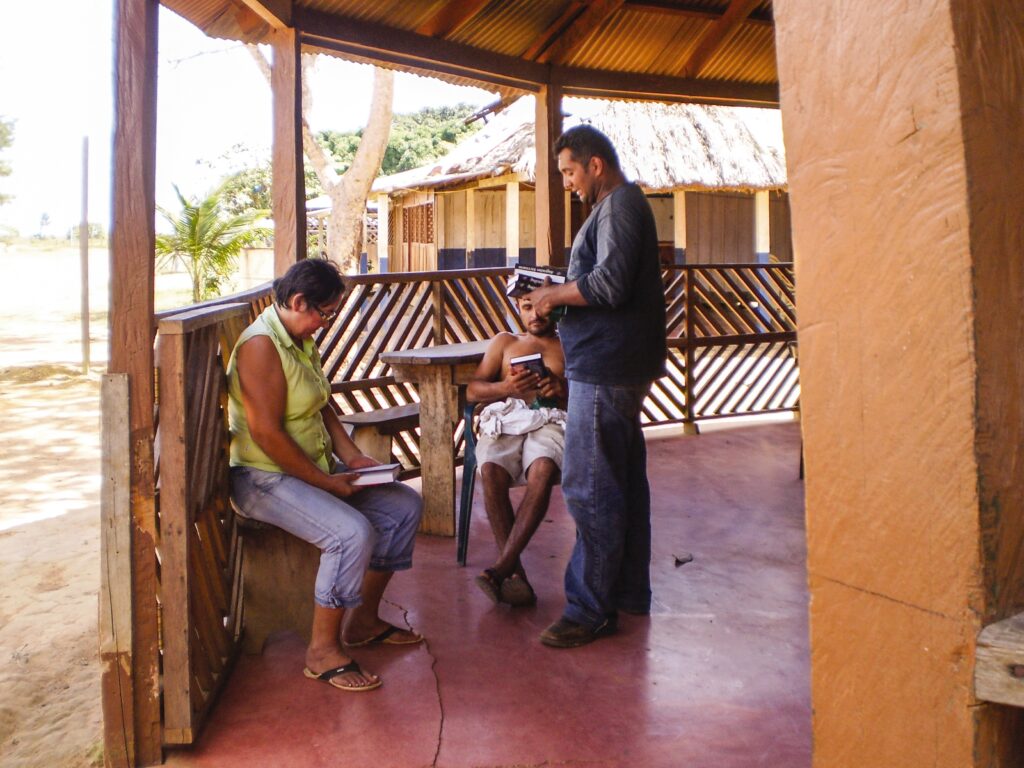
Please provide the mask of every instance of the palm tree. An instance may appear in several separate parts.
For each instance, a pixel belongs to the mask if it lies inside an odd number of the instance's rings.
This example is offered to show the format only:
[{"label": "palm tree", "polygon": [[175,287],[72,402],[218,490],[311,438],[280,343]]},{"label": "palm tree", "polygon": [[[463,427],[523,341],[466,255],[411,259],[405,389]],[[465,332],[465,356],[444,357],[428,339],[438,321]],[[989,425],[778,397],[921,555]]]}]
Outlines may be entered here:
[{"label": "palm tree", "polygon": [[156,239],[156,252],[162,266],[179,260],[191,279],[194,303],[219,295],[222,284],[234,271],[238,255],[243,248],[271,236],[270,228],[254,226],[256,220],[266,215],[267,211],[256,211],[248,214],[228,215],[222,211],[223,186],[214,190],[203,200],[185,198],[175,185],[181,208],[180,213],[175,214],[163,208],[157,208],[172,227],[172,233],[159,235]]}]

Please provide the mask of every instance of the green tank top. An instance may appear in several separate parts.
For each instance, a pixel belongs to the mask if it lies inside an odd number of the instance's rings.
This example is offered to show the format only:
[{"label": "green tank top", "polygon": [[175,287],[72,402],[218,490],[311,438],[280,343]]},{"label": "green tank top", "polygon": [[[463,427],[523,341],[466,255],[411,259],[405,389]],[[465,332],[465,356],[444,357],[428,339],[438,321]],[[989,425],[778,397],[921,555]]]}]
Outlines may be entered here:
[{"label": "green tank top", "polygon": [[264,310],[256,320],[242,332],[230,357],[227,371],[228,387],[228,414],[231,437],[230,452],[230,466],[248,466],[267,471],[282,473],[283,471],[252,439],[241,398],[241,391],[236,364],[238,349],[254,336],[268,336],[276,348],[280,358],[287,385],[287,391],[284,418],[284,429],[312,461],[325,472],[330,472],[334,462],[332,441],[323,421],[320,411],[330,398],[330,384],[323,372],[318,349],[311,339],[304,339],[300,347],[290,336],[278,316],[276,306],[272,304]]}]

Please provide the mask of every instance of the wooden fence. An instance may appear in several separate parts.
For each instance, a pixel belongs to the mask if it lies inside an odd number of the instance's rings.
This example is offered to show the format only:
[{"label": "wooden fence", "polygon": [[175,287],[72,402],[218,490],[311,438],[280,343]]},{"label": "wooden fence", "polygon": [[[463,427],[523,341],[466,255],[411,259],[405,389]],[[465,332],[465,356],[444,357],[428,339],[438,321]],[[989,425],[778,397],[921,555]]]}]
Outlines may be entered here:
[{"label": "wooden fence", "polygon": [[[160,313],[156,319],[158,376],[156,594],[130,596],[116,572],[127,540],[124,522],[125,498],[105,506],[104,576],[102,601],[114,632],[103,648],[125,654],[125,637],[157,637],[163,667],[158,679],[124,680],[145,698],[162,702],[162,741],[165,745],[193,743],[237,653],[243,622],[240,581],[242,549],[228,501],[225,367],[230,350],[242,329],[270,302],[269,285],[182,311]],[[655,384],[642,412],[646,424],[690,423],[701,419],[798,408],[798,395],[792,265],[694,265],[668,268],[665,275],[669,353],[668,374]],[[348,289],[336,321],[316,338],[338,407],[347,414],[415,402],[415,388],[395,381],[380,352],[489,338],[504,330],[521,331],[519,319],[504,291],[507,268],[345,277]],[[394,437],[395,452],[411,471],[418,466],[419,448],[415,429]],[[131,600],[153,600],[159,609],[137,613],[155,626],[139,626],[140,618],[131,618],[130,634],[123,623],[133,614]],[[111,424],[127,399],[122,394],[111,409]],[[120,473],[113,449],[103,466]],[[109,741],[121,735],[130,743],[129,717],[123,734],[106,733]],[[131,754],[131,747],[110,743],[107,748]],[[116,709],[118,692],[104,689]]]}]

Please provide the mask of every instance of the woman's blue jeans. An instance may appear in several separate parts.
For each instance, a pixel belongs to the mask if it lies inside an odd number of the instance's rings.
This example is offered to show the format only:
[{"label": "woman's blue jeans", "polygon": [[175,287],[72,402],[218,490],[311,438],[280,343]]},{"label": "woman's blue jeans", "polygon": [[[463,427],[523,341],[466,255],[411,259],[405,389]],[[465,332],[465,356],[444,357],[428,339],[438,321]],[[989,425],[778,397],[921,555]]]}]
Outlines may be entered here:
[{"label": "woman's blue jeans", "polygon": [[[233,500],[243,515],[278,527],[318,547],[321,551],[320,563],[315,583],[314,598],[318,605],[330,608],[350,608],[360,604],[363,576],[366,570],[395,571],[411,568],[415,537],[422,511],[422,499],[414,490],[401,483],[391,483],[368,487],[343,500],[290,475],[265,471],[249,467],[233,467],[230,472]],[[345,472],[344,465],[339,465],[334,472]]]},{"label": "woman's blue jeans", "polygon": [[616,619],[618,609],[632,613],[649,613],[651,601],[650,574],[651,543],[650,494],[646,471],[646,449],[640,421],[641,408],[650,384],[625,386],[597,385],[571,380],[570,385],[563,465],[562,491],[568,509],[577,526],[577,540],[564,578],[567,606],[563,617],[593,629]]}]

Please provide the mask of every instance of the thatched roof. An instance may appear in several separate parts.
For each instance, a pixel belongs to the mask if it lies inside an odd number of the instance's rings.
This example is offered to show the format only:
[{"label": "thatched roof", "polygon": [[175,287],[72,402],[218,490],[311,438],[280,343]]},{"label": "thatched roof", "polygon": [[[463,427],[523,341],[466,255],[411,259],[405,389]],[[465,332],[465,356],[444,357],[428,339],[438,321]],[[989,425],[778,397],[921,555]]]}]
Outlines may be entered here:
[{"label": "thatched roof", "polygon": [[[616,146],[625,175],[650,192],[681,190],[744,191],[785,188],[786,174],[780,115],[778,110],[677,104],[632,103],[566,99],[565,129],[586,121],[605,133]],[[461,186],[479,179],[515,173],[525,182],[534,183],[535,175],[533,100],[525,97],[442,158],[422,167],[376,179],[373,189],[378,192]]]}]

